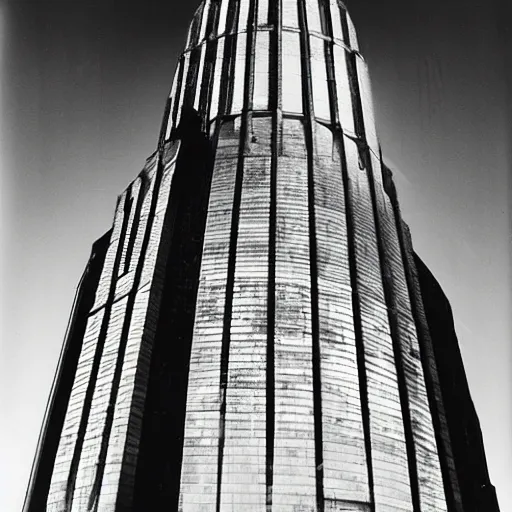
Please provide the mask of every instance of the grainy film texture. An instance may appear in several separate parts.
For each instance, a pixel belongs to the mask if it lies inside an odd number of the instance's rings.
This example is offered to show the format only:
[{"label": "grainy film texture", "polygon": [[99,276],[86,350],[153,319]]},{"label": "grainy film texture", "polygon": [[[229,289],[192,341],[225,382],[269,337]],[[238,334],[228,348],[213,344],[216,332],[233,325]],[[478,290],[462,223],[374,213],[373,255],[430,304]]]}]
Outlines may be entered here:
[{"label": "grainy film texture", "polygon": [[[428,299],[438,285],[412,251],[408,229],[402,221],[390,172],[383,163],[375,126],[369,75],[351,19],[343,3],[335,0],[204,0],[194,16],[168,98],[158,147],[137,179],[119,196],[112,230],[97,244],[96,259],[89,264],[64,349],[27,496],[25,512],[166,510],[184,512],[497,512],[495,492],[488,478],[478,423],[467,388],[448,306],[436,312]],[[458,398],[468,404],[462,415],[450,413]],[[462,439],[469,428],[476,435]]]}]

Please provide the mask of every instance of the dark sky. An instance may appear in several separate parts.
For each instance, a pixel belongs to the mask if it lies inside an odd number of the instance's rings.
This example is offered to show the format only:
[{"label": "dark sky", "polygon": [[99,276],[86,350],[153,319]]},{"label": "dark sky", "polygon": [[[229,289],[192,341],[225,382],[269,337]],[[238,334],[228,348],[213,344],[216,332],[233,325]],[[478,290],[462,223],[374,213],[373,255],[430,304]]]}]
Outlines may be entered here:
[{"label": "dark sky", "polygon": [[[7,442],[0,456],[0,510],[8,512],[20,510],[40,427],[76,287],[88,257],[91,243],[110,227],[116,197],[140,171],[146,157],[154,150],[164,105],[188,23],[199,2],[178,0],[133,2],[106,0],[0,0],[0,77],[1,255],[2,394],[2,440]],[[506,80],[506,66],[510,66],[510,12],[506,5],[487,0],[347,0],[371,72],[378,129],[385,158],[394,172],[404,217],[411,227],[415,248],[439,280],[452,304],[469,383],[482,426],[492,480],[497,488],[502,512],[512,510],[512,472],[511,229],[512,180],[510,176],[510,82]]]}]

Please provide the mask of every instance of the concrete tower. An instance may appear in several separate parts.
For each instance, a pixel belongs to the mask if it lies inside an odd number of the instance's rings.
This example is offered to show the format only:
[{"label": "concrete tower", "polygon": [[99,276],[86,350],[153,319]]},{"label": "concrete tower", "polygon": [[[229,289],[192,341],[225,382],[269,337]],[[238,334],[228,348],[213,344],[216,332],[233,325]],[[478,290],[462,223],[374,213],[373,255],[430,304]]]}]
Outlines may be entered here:
[{"label": "concrete tower", "polygon": [[205,0],[196,11],[168,100],[157,151],[148,160],[144,170],[118,199],[113,228],[95,245],[79,291],[46,418],[26,501],[26,512],[125,511],[236,512],[439,512],[498,511],[496,498],[488,477],[478,423],[469,395],[447,302],[434,280],[414,254],[406,225],[402,222],[390,171],[383,165],[375,127],[367,67],[359,51],[354,26],[343,4],[336,0]]}]

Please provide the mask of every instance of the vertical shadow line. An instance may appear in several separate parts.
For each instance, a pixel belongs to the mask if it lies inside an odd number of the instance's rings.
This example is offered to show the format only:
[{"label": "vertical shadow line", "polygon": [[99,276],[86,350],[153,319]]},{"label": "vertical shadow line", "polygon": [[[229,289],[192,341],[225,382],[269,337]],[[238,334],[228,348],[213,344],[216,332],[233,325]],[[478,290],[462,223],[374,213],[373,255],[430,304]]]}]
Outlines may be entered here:
[{"label": "vertical shadow line", "polygon": [[[343,137],[342,127],[339,128],[338,139],[342,155],[342,176],[345,200],[350,275],[352,294],[352,304],[354,325],[361,406],[366,457],[371,511],[375,511],[374,475],[371,440],[370,417],[364,341],[361,319],[361,309],[358,276],[359,271],[357,261],[355,237],[355,216],[350,189],[350,180]],[[352,86],[354,80],[353,69],[347,52],[346,66],[351,92],[354,123],[356,130],[360,129],[360,117],[359,112],[356,108],[354,99],[355,93]],[[348,28],[344,9],[339,6],[344,40],[348,42]]]},{"label": "vertical shadow line", "polygon": [[[220,512],[222,497],[222,483],[225,437],[226,407],[229,361],[229,353],[230,349],[232,313],[239,221],[245,157],[248,129],[251,120],[249,111],[252,103],[252,92],[254,60],[254,41],[255,17],[257,0],[251,0],[247,25],[247,34],[245,60],[244,87],[244,93],[239,140],[239,145],[232,213],[228,262],[228,269],[222,339],[220,378],[220,410],[219,433],[218,466],[216,506],[216,511]],[[236,23],[239,12],[237,8],[240,4],[232,2],[229,7],[233,9],[234,21],[233,26],[236,34]],[[231,58],[236,74],[236,53],[232,52]],[[241,49],[237,48],[237,52]]]},{"label": "vertical shadow line", "polygon": [[[351,50],[347,60],[354,112],[356,117],[356,133],[359,140],[356,142],[365,168],[369,185],[378,254],[380,266],[380,271],[386,306],[396,368],[397,382],[402,413],[402,421],[404,429],[412,503],[414,512],[420,512],[420,504],[416,456],[409,405],[409,401],[402,359],[396,303],[393,286],[390,282],[393,276],[385,255],[384,243],[381,228],[381,218],[378,211],[373,167],[371,162],[370,151],[366,138],[365,125],[356,64],[356,53]],[[348,41],[348,26],[345,11],[342,17],[344,38]]]},{"label": "vertical shadow line", "polygon": [[307,147],[309,232],[309,244],[311,291],[312,360],[313,388],[313,407],[314,423],[316,500],[318,512],[323,512],[324,508],[323,467],[323,442],[322,419],[321,379],[319,327],[318,292],[317,243],[315,208],[314,176],[315,166],[315,130],[314,126],[315,120],[313,97],[311,66],[311,57],[307,16],[305,0],[299,0],[299,17],[303,97],[303,101],[306,147]]},{"label": "vertical shadow line", "polygon": [[270,34],[270,51],[269,102],[272,115],[271,154],[270,185],[269,240],[269,264],[267,310],[267,359],[266,382],[266,506],[267,512],[272,512],[273,496],[273,474],[275,431],[275,321],[276,267],[277,174],[278,156],[280,152],[279,143],[279,136],[282,121],[281,110],[282,75],[281,62],[281,15],[282,9],[281,0],[271,3],[268,15],[268,20],[272,27]]}]

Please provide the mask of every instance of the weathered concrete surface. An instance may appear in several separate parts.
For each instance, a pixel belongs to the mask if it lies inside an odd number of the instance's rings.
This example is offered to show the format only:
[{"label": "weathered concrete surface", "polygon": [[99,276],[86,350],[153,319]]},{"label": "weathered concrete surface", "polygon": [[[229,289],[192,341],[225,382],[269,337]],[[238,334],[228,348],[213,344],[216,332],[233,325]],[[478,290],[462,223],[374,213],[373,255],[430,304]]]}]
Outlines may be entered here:
[{"label": "weathered concrete surface", "polygon": [[313,415],[313,387],[311,305],[311,281],[309,259],[307,172],[306,149],[302,122],[285,120],[283,128],[283,156],[278,158],[277,166],[276,251],[275,306],[275,434],[274,451],[273,510],[288,512],[297,509],[308,511],[316,510],[314,422]]},{"label": "weathered concrete surface", "polygon": [[188,385],[180,499],[179,510],[215,510],[217,482],[221,396],[219,387],[220,381],[221,353],[228,266],[230,231],[239,143],[239,128],[230,123],[222,129],[213,173],[205,235],[191,356]]},{"label": "weathered concrete surface", "polygon": [[[470,501],[460,496],[461,448],[444,405],[446,376],[440,379],[409,237],[401,218],[391,178],[382,167],[367,67],[359,51],[354,26],[343,5],[335,0],[219,0],[205,0],[196,11],[172,86],[157,153],[148,159],[145,169],[118,200],[112,232],[93,306],[89,312],[47,498],[47,512],[143,510],[159,507],[186,512],[462,512]],[[193,152],[196,141],[199,157],[180,160],[181,151]],[[173,414],[171,400],[181,405],[179,413]],[[477,422],[470,413],[468,429]]]},{"label": "weathered concrete surface", "polygon": [[341,169],[341,155],[334,143],[332,131],[320,125],[316,125],[315,187],[315,210],[318,266],[318,291],[322,397],[324,496],[330,500],[345,500],[369,503],[368,472],[365,449],[354,323],[352,301],[345,195]]}]

